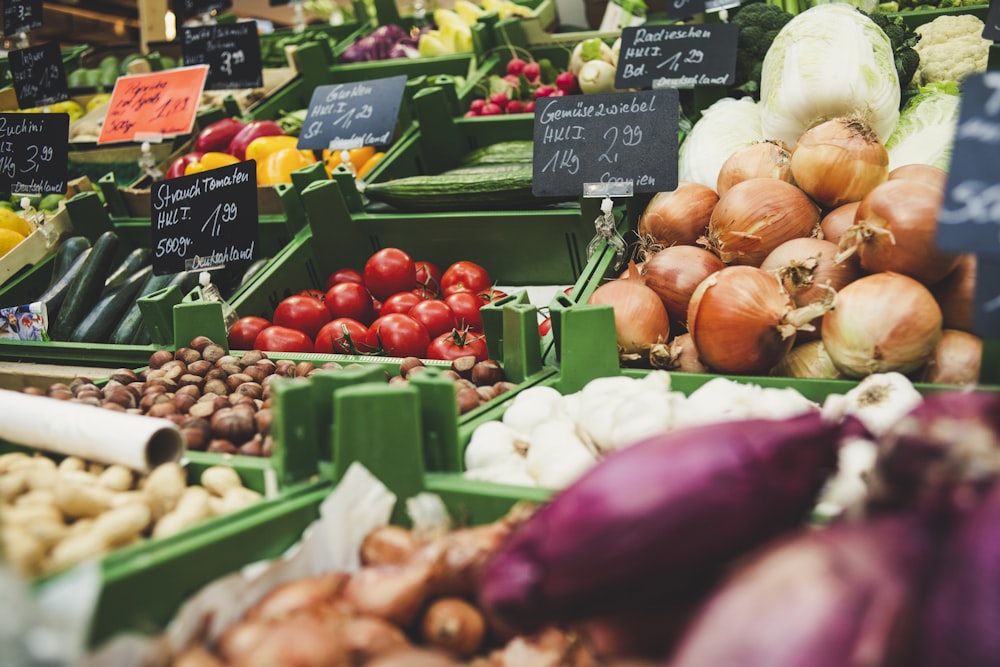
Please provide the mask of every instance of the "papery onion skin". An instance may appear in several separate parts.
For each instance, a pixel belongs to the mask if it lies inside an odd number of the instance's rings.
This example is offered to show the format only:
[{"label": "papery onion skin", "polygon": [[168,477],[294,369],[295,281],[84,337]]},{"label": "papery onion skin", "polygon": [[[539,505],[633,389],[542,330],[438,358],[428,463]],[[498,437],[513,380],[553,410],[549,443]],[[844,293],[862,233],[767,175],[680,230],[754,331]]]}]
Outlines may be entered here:
[{"label": "papery onion skin", "polygon": [[661,250],[652,255],[643,265],[643,276],[645,284],[659,296],[671,320],[671,330],[677,332],[686,331],[687,311],[691,296],[699,284],[708,276],[726,266],[716,255],[701,247],[686,245],[676,245]]},{"label": "papery onion skin", "polygon": [[589,297],[587,304],[608,305],[613,307],[618,346],[622,354],[645,354],[653,344],[665,342],[669,338],[670,326],[667,312],[659,296],[642,282],[637,271],[633,271],[633,276],[617,279],[601,284]]},{"label": "papery onion skin", "polygon": [[699,183],[681,180],[675,190],[655,194],[646,206],[638,221],[637,231],[641,238],[651,237],[659,246],[668,247],[677,244],[694,245],[705,232],[712,212],[719,199],[718,194],[711,188]]},{"label": "papery onion skin", "polygon": [[771,370],[769,374],[773,376],[793,378],[835,379],[846,379],[844,375],[838,370],[824,348],[821,340],[816,339],[797,344]]},{"label": "papery onion skin", "polygon": [[791,153],[787,145],[782,140],[764,140],[736,150],[724,163],[719,174],[716,191],[720,197],[734,185],[750,178],[774,178],[788,182],[792,182],[790,161]]},{"label": "papery onion skin", "polygon": [[932,286],[931,290],[942,310],[944,328],[955,329],[973,333],[975,302],[975,288],[977,261],[975,253],[968,253],[962,255],[956,267],[940,282]]},{"label": "papery onion skin", "polygon": [[881,272],[859,278],[839,291],[835,308],[824,315],[822,326],[822,341],[833,362],[842,373],[850,378],[862,378],[874,373],[897,371],[904,374],[918,369],[928,361],[941,335],[941,311],[929,290],[913,278],[894,272]]},{"label": "papery onion skin", "polygon": [[820,210],[801,189],[787,182],[770,178],[755,178],[741,182],[730,188],[715,207],[710,220],[706,237],[698,242],[714,251],[726,264],[758,266],[772,250],[786,240],[810,235],[817,229],[820,219]]},{"label": "papery onion skin", "polygon": [[828,240],[834,243],[838,243],[846,230],[853,226],[857,210],[860,205],[860,200],[843,204],[827,212],[821,220],[820,226],[824,239]]},{"label": "papery onion skin", "polygon": [[[833,261],[838,253],[838,245],[823,239],[804,237],[787,241],[776,248],[765,258],[760,267],[776,276],[797,307],[806,305],[815,301],[829,298],[831,291],[838,291],[861,275],[856,262],[851,258],[839,263]],[[800,340],[817,338],[821,329],[821,316],[812,322],[817,331],[800,333]]]},{"label": "papery onion skin", "polygon": [[702,363],[690,333],[684,333],[674,337],[670,342],[664,345],[654,345],[650,351],[650,362],[653,367],[659,369],[689,373],[709,373],[711,369]]},{"label": "papery onion skin", "polygon": [[891,170],[888,175],[888,180],[903,179],[914,180],[938,187],[942,189],[946,187],[947,179],[947,171],[933,165],[925,164],[913,163],[900,166]]},{"label": "papery onion skin", "polygon": [[983,341],[976,335],[963,331],[952,329],[944,329],[941,338],[935,347],[932,355],[920,375],[920,382],[940,384],[971,385],[978,385],[981,368]]},{"label": "papery onion skin", "polygon": [[862,268],[871,273],[890,271],[908,275],[926,285],[932,285],[944,279],[958,264],[961,254],[942,251],[937,246],[938,212],[944,196],[943,190],[919,181],[907,179],[895,179],[881,184],[862,199],[855,217],[855,224],[842,235],[840,242],[841,258],[856,251]]},{"label": "papery onion skin", "polygon": [[810,128],[799,137],[791,156],[791,171],[796,184],[823,207],[834,208],[848,202],[859,200],[888,177],[888,155],[884,146],[871,126],[859,117],[838,117],[820,123]]},{"label": "papery onion skin", "polygon": [[730,266],[709,276],[698,286],[690,301],[687,320],[688,327],[702,363],[720,373],[743,374],[766,374],[791,348],[795,339],[795,328],[784,324],[783,319],[793,308],[791,297],[783,291],[777,279],[760,268],[744,266]]}]

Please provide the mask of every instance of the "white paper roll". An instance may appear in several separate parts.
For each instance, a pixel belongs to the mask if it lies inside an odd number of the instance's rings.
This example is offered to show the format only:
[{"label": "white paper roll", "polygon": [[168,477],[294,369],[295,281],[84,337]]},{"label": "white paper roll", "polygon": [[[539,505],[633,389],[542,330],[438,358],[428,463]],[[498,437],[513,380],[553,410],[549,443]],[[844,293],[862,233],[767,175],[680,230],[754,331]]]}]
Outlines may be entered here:
[{"label": "white paper roll", "polygon": [[108,465],[121,464],[139,472],[147,472],[161,463],[180,460],[185,448],[183,435],[177,425],[165,419],[107,410],[88,405],[0,389],[0,439],[41,450],[75,456]]}]

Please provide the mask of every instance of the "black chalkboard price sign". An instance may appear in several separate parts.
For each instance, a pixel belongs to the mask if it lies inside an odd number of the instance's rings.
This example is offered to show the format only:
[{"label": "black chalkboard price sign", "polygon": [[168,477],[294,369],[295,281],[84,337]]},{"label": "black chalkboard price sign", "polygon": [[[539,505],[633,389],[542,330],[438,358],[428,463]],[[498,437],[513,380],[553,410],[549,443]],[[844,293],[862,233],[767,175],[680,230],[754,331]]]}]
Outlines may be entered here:
[{"label": "black chalkboard price sign", "polygon": [[0,113],[0,191],[29,194],[62,194],[66,192],[68,173],[68,149],[69,115],[65,113],[20,113],[10,114]]},{"label": "black chalkboard price sign", "polygon": [[981,37],[995,42],[1000,40],[1000,2],[993,1],[989,3],[989,8]]},{"label": "black chalkboard price sign", "polygon": [[224,10],[232,7],[232,0],[180,0],[178,11],[182,20],[198,16],[205,15]]},{"label": "black chalkboard price sign", "polygon": [[69,89],[59,46],[56,41],[9,52],[8,57],[13,84],[19,107],[24,109],[69,99]]},{"label": "black chalkboard price sign", "polygon": [[43,0],[3,0],[3,30],[5,35],[9,37],[43,25]]},{"label": "black chalkboard price sign", "polygon": [[673,19],[684,19],[705,11],[706,9],[706,4],[705,0],[667,0],[665,8],[667,17]]},{"label": "black chalkboard price sign", "polygon": [[939,247],[946,250],[969,252],[1000,258],[1000,71],[970,76],[963,81],[959,118],[956,127],[944,200],[939,215],[939,221],[936,241]]},{"label": "black chalkboard price sign", "polygon": [[243,21],[237,23],[187,27],[182,30],[182,52],[185,65],[204,64],[210,65],[204,89],[210,90],[255,88],[263,86],[260,42],[258,37],[256,21]]},{"label": "black chalkboard price sign", "polygon": [[585,183],[632,183],[634,193],[667,191],[677,187],[677,163],[678,93],[675,89],[625,93],[596,94],[541,98],[536,101],[533,130],[533,194],[537,196],[583,196]]},{"label": "black chalkboard price sign", "polygon": [[354,148],[366,145],[385,146],[391,143],[407,78],[405,75],[390,77],[359,82],[319,86],[314,89],[300,133],[297,145],[299,149],[329,149],[334,150]]},{"label": "black chalkboard price sign", "polygon": [[161,275],[189,270],[200,270],[254,260],[259,255],[256,171],[256,161],[250,160],[233,165],[154,183],[151,195],[152,245],[154,274]]},{"label": "black chalkboard price sign", "polygon": [[648,25],[622,28],[622,40],[615,80],[615,88],[687,88],[710,85],[725,86],[734,82],[739,25],[727,23],[710,23],[685,25]]},{"label": "black chalkboard price sign", "polygon": [[286,6],[290,4],[291,0],[269,0],[269,6],[275,7],[276,6]]}]

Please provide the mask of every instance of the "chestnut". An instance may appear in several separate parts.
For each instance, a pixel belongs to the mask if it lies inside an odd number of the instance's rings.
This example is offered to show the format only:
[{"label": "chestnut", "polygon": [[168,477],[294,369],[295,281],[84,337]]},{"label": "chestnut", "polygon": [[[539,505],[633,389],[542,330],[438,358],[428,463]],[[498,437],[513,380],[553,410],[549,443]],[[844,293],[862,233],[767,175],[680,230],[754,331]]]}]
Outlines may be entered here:
[{"label": "chestnut", "polygon": [[186,365],[202,358],[202,354],[198,350],[188,347],[182,347],[177,349],[174,356],[175,360],[182,361]]},{"label": "chestnut", "polygon": [[215,343],[209,343],[201,352],[201,358],[202,358],[214,364],[218,363],[222,359],[228,356],[225,349],[222,346]]},{"label": "chestnut", "polygon": [[206,419],[189,417],[181,426],[182,434],[188,449],[197,450],[205,450],[211,440],[211,428],[209,423]]},{"label": "chestnut", "polygon": [[227,440],[219,438],[213,438],[208,444],[205,451],[209,452],[234,455],[239,453],[239,451],[233,443]]},{"label": "chestnut", "polygon": [[213,364],[205,359],[201,359],[188,364],[187,373],[202,377],[206,377],[207,373],[213,368]]},{"label": "chestnut", "polygon": [[124,385],[129,384],[138,380],[138,375],[132,369],[126,368],[121,368],[114,371],[109,377],[109,380],[119,382]]},{"label": "chestnut", "polygon": [[195,337],[190,341],[189,346],[203,355],[204,349],[208,346],[214,344],[214,341],[206,336],[200,335]]},{"label": "chestnut", "polygon": [[239,364],[245,368],[256,364],[266,358],[263,352],[259,350],[248,350],[240,357]]},{"label": "chestnut", "polygon": [[487,360],[476,363],[473,367],[471,373],[471,381],[478,386],[491,385],[504,379],[503,371],[497,360]]},{"label": "chestnut", "polygon": [[215,437],[227,440],[234,444],[241,444],[252,438],[256,430],[256,426],[253,415],[246,411],[228,407],[216,411],[212,416],[210,422],[212,433]]}]

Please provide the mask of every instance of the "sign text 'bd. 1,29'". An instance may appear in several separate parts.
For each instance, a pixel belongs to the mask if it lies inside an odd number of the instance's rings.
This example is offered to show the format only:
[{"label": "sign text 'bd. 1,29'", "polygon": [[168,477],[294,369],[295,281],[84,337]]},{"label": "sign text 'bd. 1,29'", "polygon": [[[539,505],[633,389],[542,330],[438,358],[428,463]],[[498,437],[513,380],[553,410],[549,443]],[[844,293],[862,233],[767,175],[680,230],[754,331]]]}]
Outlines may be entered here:
[{"label": "sign text 'bd. 1,29'", "polygon": [[684,25],[647,25],[623,28],[614,87],[621,89],[634,88],[689,88],[708,85],[727,86],[734,82],[739,25],[726,23]]},{"label": "sign text 'bd. 1,29'", "polygon": [[0,113],[0,191],[22,194],[62,194],[66,192],[68,173],[68,149],[69,115],[65,113]]},{"label": "sign text 'bd. 1,29'", "polygon": [[243,21],[235,23],[224,23],[184,28],[182,34],[182,52],[185,65],[207,64],[209,68],[205,88],[209,90],[257,88],[263,85],[260,43],[256,21]]},{"label": "sign text 'bd. 1,29'", "polygon": [[36,28],[43,27],[43,0],[3,0],[3,34],[9,37]]},{"label": "sign text 'bd. 1,29'", "polygon": [[318,86],[314,89],[299,136],[298,149],[329,149],[334,150],[356,148],[363,146],[387,146],[392,140],[407,79],[405,75],[356,82]]},{"label": "sign text 'bd. 1,29'", "polygon": [[59,102],[69,98],[69,93],[67,79],[59,45],[55,42],[49,42],[41,45],[10,51],[8,57],[15,95],[18,101],[18,106],[23,109]]},{"label": "sign text 'bd. 1,29'", "polygon": [[154,183],[151,194],[151,208],[153,268],[157,275],[215,268],[256,259],[259,251],[258,242],[259,231],[256,184],[256,161],[249,160],[219,168]]},{"label": "sign text 'bd. 1,29'", "polygon": [[209,67],[205,65],[193,65],[162,71],[118,77],[116,81],[105,119],[98,140],[98,144],[126,141],[156,140],[191,133],[204,88]]},{"label": "sign text 'bd. 1,29'", "polygon": [[533,132],[533,194],[537,196],[583,196],[585,183],[631,183],[634,193],[667,191],[677,188],[678,123],[678,90],[661,90],[539,98],[536,102]]}]

